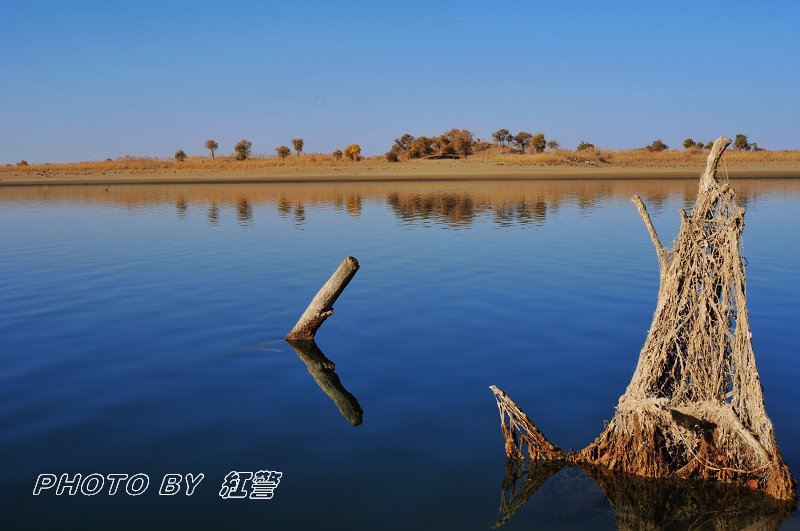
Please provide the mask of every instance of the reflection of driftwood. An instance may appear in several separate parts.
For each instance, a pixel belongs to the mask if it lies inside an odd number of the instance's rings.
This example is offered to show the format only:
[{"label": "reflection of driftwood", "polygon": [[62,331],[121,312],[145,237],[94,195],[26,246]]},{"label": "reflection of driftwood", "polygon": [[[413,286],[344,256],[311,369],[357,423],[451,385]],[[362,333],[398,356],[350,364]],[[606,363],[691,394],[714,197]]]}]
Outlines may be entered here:
[{"label": "reflection of driftwood", "polygon": [[499,528],[511,519],[516,513],[541,486],[549,478],[565,467],[565,461],[541,462],[531,462],[527,468],[524,462],[517,459],[509,458],[506,462],[505,476],[503,482],[498,519],[492,527]]},{"label": "reflection of driftwood", "polygon": [[[616,408],[615,416],[596,440],[579,453],[568,456],[568,461],[598,465],[617,471],[646,477],[712,479],[745,485],[782,500],[794,500],[796,484],[778,448],[771,421],[767,416],[753,352],[746,305],[744,270],[738,246],[744,226],[744,213],[726,179],[717,176],[717,165],[730,140],[720,136],[712,148],[691,215],[682,210],[682,223],[672,249],[665,251],[640,198],[633,199],[656,247],[660,268],[660,283],[656,311],[634,375]],[[491,387],[499,404],[506,403],[507,422],[501,413],[501,423],[508,457],[523,458],[521,446],[527,443],[531,457],[539,459],[561,459],[564,454],[551,444],[501,390]]]},{"label": "reflection of driftwood", "polygon": [[[755,493],[746,488],[722,483],[693,480],[647,478],[614,472],[604,467],[583,463],[577,467],[600,487],[614,512],[619,530],[710,529],[721,531],[745,529],[757,529],[761,531],[777,530],[795,509],[794,503],[775,499],[762,493]],[[506,463],[498,519],[493,527],[498,528],[508,522],[527,502],[549,478],[569,465],[565,460],[532,462],[525,468],[526,463],[510,457]]]},{"label": "reflection of driftwood", "polygon": [[752,492],[745,487],[697,480],[647,478],[611,472],[607,468],[590,465],[581,465],[581,470],[595,481],[604,493],[614,511],[618,529],[624,530],[699,529],[729,530],[733,531],[741,529],[777,530],[795,509],[794,503],[776,499],[762,493]]},{"label": "reflection of driftwood", "polygon": [[359,269],[359,263],[353,256],[346,257],[333,274],[317,293],[294,327],[286,337],[286,341],[297,340],[313,340],[317,330],[327,318],[333,314],[333,305]]},{"label": "reflection of driftwood", "polygon": [[334,402],[341,413],[354,427],[362,423],[363,412],[356,398],[345,389],[335,371],[335,366],[332,361],[326,358],[315,342],[311,341],[287,341],[305,364],[309,372],[319,386]]}]

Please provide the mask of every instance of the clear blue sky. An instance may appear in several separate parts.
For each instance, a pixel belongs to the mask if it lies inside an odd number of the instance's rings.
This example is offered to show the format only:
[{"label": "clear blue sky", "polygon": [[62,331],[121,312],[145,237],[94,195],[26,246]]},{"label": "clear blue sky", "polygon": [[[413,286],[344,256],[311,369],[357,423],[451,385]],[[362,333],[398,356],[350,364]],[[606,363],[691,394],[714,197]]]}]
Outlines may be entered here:
[{"label": "clear blue sky", "polygon": [[571,148],[584,139],[606,148],[640,147],[658,137],[676,148],[687,135],[705,140],[741,132],[768,149],[800,148],[800,2],[704,1],[679,2],[519,1],[209,2],[23,1],[3,0],[0,36],[0,163],[86,160],[127,155],[169,156],[179,148],[201,155],[206,138],[215,138],[226,153],[240,137],[251,140],[255,152],[269,154],[295,136],[305,137],[306,152],[327,152],[357,141],[367,154],[383,153],[401,133],[434,134],[453,127],[468,128],[484,139],[497,129],[540,131]]}]

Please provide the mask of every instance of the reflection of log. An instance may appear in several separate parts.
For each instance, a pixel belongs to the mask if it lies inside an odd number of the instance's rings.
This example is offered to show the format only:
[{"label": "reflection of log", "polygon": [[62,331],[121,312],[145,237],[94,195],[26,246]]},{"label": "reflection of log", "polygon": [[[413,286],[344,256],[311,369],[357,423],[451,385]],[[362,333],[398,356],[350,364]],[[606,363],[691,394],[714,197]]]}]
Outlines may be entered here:
[{"label": "reflection of log", "polygon": [[311,341],[287,341],[307,367],[309,372],[319,386],[331,399],[336,405],[341,413],[354,427],[362,423],[363,412],[356,398],[345,389],[335,371],[335,366],[332,361],[326,358],[315,342]]},{"label": "reflection of log", "polygon": [[[720,136],[711,150],[691,215],[682,210],[682,223],[671,251],[664,250],[643,203],[637,197],[633,198],[658,253],[661,270],[656,311],[633,378],[617,406],[615,415],[595,441],[581,451],[566,456],[571,463],[600,465],[616,471],[645,477],[709,479],[745,485],[781,500],[794,500],[796,485],[776,443],[771,421],[767,415],[752,345],[746,303],[744,270],[738,247],[744,226],[744,209],[739,205],[726,177],[717,176],[717,165],[730,140]],[[563,452],[549,442],[517,406],[494,386],[490,387],[498,400],[507,404],[500,414],[507,456],[524,460],[522,446],[527,443],[532,459],[563,459]]]},{"label": "reflection of log", "polygon": [[346,257],[333,274],[317,293],[294,327],[286,337],[286,341],[297,340],[313,340],[317,330],[328,317],[333,314],[333,305],[359,269],[359,263],[353,256]]}]

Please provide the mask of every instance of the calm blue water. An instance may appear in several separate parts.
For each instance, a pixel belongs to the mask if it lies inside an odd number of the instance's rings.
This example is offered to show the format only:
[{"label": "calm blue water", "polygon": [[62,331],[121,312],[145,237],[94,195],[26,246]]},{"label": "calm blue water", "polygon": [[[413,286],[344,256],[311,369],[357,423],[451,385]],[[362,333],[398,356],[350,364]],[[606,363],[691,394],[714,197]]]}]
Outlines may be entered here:
[{"label": "calm blue water", "polygon": [[[4,528],[159,528],[208,529],[252,526],[275,529],[488,529],[498,517],[505,462],[496,406],[487,386],[494,383],[508,392],[552,441],[565,448],[581,448],[599,433],[631,376],[654,309],[658,278],[656,255],[629,196],[641,194],[665,243],[675,236],[681,207],[692,205],[695,182],[585,182],[254,185],[0,188],[0,488]],[[796,348],[800,319],[800,181],[735,181],[734,185],[747,207],[744,250],[753,341],[768,408],[783,454],[796,476],[800,474],[800,362]],[[336,377],[363,410],[363,424],[353,427],[319,386],[300,357],[282,339],[320,286],[346,255],[357,256],[362,266],[316,338],[320,351],[336,365]],[[546,482],[502,529],[615,528],[615,514],[597,484],[576,470],[564,470]],[[148,473],[151,487],[141,495],[31,496],[38,473]],[[284,474],[273,500],[223,500],[217,495],[227,472],[278,470]],[[158,497],[157,490],[164,473],[205,473],[193,496]],[[785,525],[800,525],[795,515]]]}]

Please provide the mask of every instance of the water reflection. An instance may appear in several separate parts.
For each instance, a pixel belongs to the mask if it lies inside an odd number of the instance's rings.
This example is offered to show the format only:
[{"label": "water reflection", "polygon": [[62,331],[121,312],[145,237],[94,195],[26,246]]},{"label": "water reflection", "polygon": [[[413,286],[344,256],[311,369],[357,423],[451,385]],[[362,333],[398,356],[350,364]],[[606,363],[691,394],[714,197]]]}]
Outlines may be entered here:
[{"label": "water reflection", "polygon": [[216,225],[219,220],[219,209],[217,206],[216,202],[212,202],[208,210],[208,220],[212,225]]},{"label": "water reflection", "polygon": [[[720,483],[678,479],[653,479],[614,473],[600,467],[582,465],[578,468],[594,481],[603,492],[614,513],[618,530],[666,529],[697,529],[734,530],[745,529],[778,530],[796,508],[794,503],[777,500],[763,494],[751,492],[747,489]],[[507,460],[502,488],[498,519],[492,527],[498,528],[510,521],[548,479],[570,465],[560,462],[523,463],[515,460]]]},{"label": "water reflection", "polygon": [[[218,223],[221,209],[233,208],[239,226],[249,226],[254,221],[254,207],[262,205],[276,210],[281,217],[290,218],[297,227],[304,225],[310,213],[309,206],[326,206],[359,218],[367,202],[387,205],[396,218],[406,224],[429,225],[433,223],[452,228],[468,227],[486,217],[501,227],[520,225],[539,226],[564,203],[576,204],[581,212],[590,213],[597,205],[610,199],[628,200],[633,194],[639,194],[652,210],[659,211],[670,197],[682,198],[688,207],[694,203],[697,185],[695,179],[661,180],[524,181],[432,182],[298,183],[222,184],[83,186],[52,186],[0,187],[0,202],[37,201],[54,201],[121,204],[129,207],[172,202],[181,220],[193,214],[188,210],[189,203],[208,205],[208,221],[213,225]],[[800,196],[800,179],[734,179],[737,196],[744,206],[764,193]]]},{"label": "water reflection", "polygon": [[355,397],[344,387],[335,371],[335,364],[323,354],[314,340],[309,341],[287,341],[306,366],[309,372],[323,392],[330,397],[344,418],[354,426],[361,425],[363,417],[363,410]]}]

